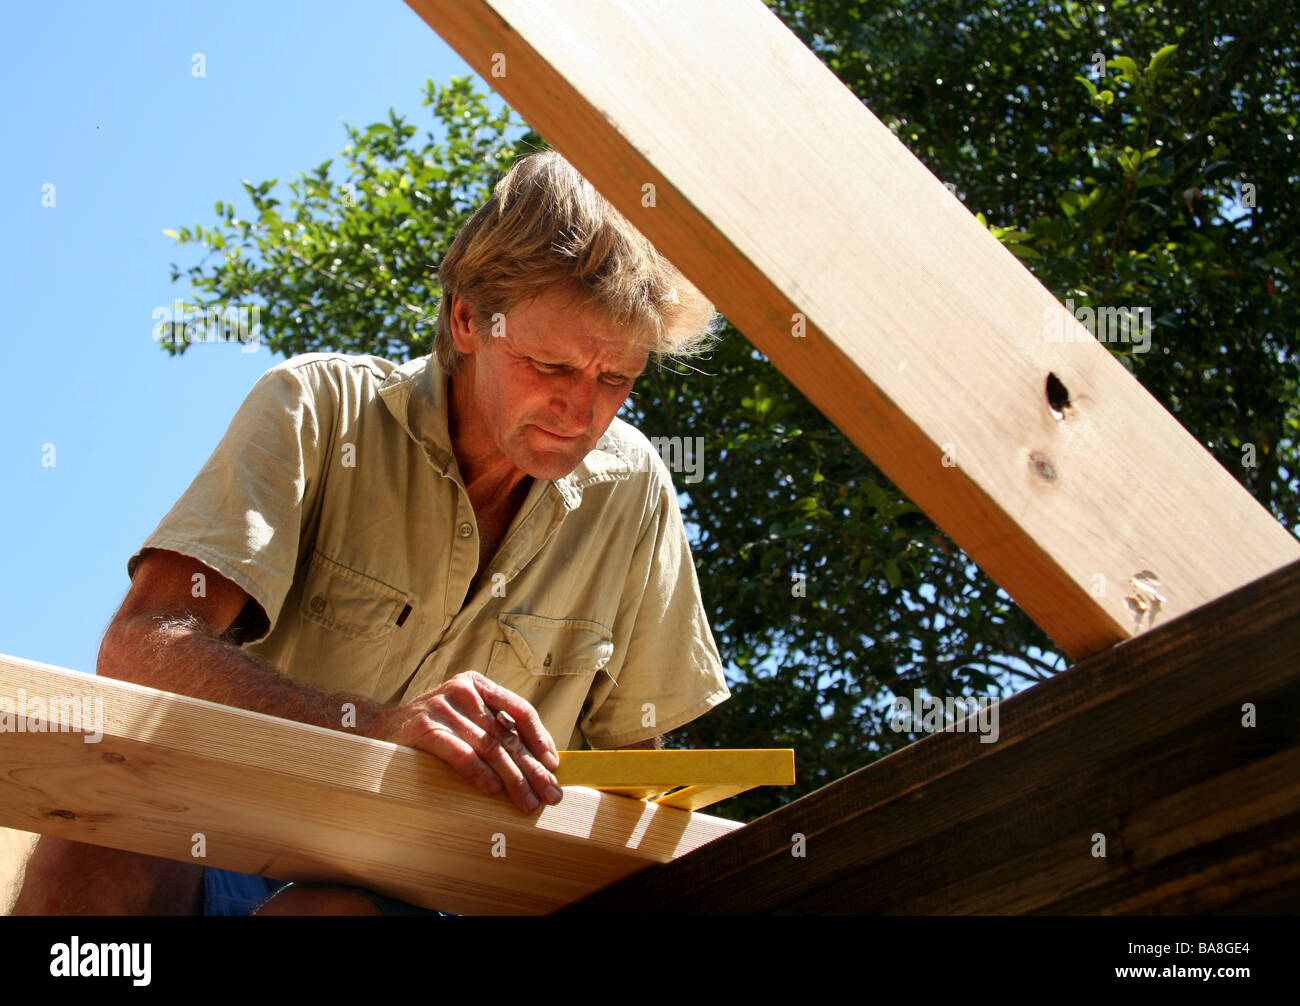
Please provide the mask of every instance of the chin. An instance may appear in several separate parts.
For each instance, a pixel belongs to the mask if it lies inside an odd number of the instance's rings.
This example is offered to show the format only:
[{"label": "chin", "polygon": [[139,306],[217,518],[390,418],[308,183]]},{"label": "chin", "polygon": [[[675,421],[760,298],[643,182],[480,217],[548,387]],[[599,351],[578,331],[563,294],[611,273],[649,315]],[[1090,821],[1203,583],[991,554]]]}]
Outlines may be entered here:
[{"label": "chin", "polygon": [[507,454],[511,463],[517,468],[533,478],[547,480],[563,478],[575,469],[585,454],[575,457],[576,451],[553,450],[539,449],[534,445],[516,444],[515,449]]},{"label": "chin", "polygon": [[572,473],[576,468],[582,459],[571,461],[560,459],[534,457],[528,465],[521,467],[525,472],[534,478],[546,480],[554,480],[562,478]]}]

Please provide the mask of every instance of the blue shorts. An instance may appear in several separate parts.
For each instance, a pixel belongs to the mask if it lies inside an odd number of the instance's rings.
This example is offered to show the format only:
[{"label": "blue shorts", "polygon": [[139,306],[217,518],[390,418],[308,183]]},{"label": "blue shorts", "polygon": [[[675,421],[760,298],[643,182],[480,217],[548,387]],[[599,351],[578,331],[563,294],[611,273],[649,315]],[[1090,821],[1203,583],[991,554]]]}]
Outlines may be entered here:
[{"label": "blue shorts", "polygon": [[[258,907],[292,883],[214,868],[204,868],[204,916],[248,916]],[[359,891],[367,896],[385,916],[411,916],[415,915],[438,916],[446,914],[398,901],[358,887],[340,884],[336,886]]]}]

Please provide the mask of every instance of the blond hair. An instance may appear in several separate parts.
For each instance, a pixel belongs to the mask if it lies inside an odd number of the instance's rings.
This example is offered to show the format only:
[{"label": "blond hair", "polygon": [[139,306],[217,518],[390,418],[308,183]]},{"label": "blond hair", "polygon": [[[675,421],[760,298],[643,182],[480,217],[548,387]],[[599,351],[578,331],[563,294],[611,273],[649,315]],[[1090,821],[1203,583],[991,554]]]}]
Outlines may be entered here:
[{"label": "blond hair", "polygon": [[659,356],[680,357],[698,351],[714,331],[715,313],[712,304],[557,152],[547,151],[520,158],[454,239],[438,270],[442,294],[433,353],[446,373],[455,373],[464,358],[452,342],[450,300],[457,293],[471,306],[479,330],[486,340],[491,316],[527,302],[551,287],[570,290],[583,305],[611,319],[627,333],[630,344]]}]

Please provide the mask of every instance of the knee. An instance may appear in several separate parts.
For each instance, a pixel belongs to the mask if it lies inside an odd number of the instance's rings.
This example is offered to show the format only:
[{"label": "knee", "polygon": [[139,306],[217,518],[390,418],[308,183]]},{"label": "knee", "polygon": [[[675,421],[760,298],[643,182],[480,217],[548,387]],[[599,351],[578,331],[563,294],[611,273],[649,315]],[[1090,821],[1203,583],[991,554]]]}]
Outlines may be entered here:
[{"label": "knee", "polygon": [[147,914],[194,914],[200,901],[202,867],[46,835],[39,839],[27,863],[23,882],[12,911],[14,915]]},{"label": "knee", "polygon": [[303,916],[310,915],[333,916],[379,916],[383,914],[375,903],[362,892],[354,889],[329,885],[314,885],[294,884],[276,894],[252,914],[262,916]]}]

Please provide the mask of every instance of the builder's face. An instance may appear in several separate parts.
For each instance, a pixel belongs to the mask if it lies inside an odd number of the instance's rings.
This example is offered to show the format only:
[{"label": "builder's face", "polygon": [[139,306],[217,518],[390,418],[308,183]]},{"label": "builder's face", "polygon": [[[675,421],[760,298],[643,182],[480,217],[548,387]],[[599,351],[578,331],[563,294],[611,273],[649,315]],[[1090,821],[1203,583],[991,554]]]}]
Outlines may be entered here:
[{"label": "builder's face", "polygon": [[608,318],[577,306],[566,291],[549,291],[511,310],[495,332],[483,342],[468,306],[458,296],[452,299],[452,326],[457,348],[467,357],[455,379],[469,382],[475,428],[513,466],[536,478],[555,479],[571,473],[604,433],[646,365],[648,353],[628,346],[625,334]]}]

